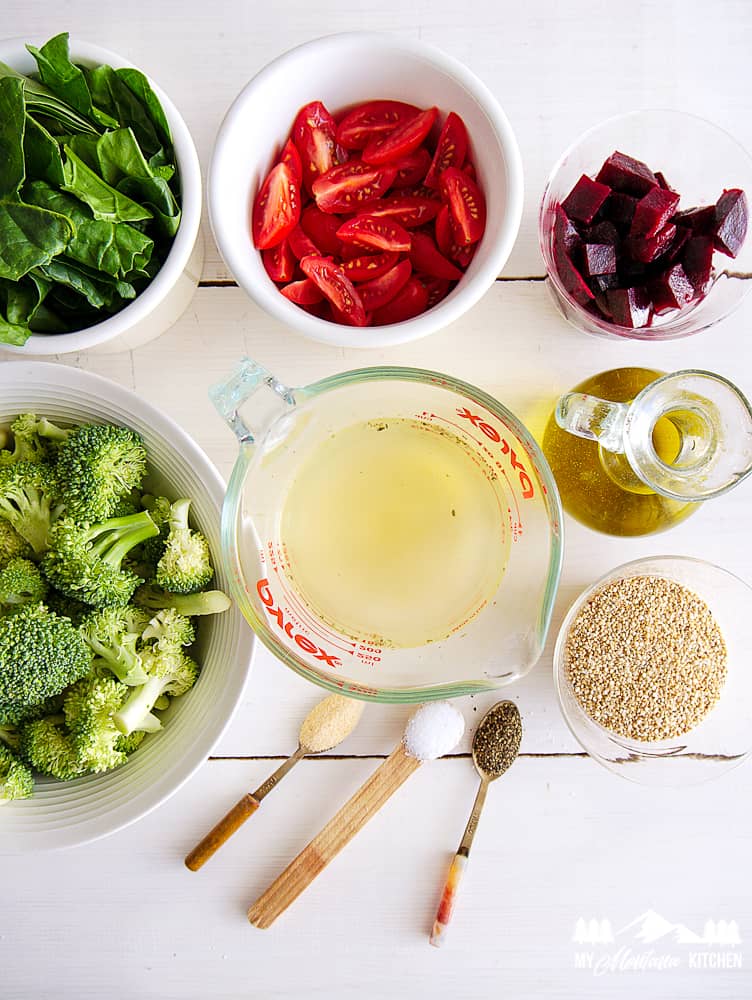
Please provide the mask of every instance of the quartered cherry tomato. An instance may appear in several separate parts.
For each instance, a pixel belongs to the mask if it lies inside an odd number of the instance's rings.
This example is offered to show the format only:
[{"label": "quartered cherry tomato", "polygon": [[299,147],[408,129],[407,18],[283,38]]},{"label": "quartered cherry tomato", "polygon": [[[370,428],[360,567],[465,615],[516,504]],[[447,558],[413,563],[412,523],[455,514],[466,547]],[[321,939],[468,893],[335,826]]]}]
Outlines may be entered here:
[{"label": "quartered cherry tomato", "polygon": [[450,280],[458,280],[462,277],[463,273],[457,266],[441,254],[434,241],[429,235],[420,232],[412,233],[412,245],[410,253],[410,259],[416,271],[420,271],[430,276]]},{"label": "quartered cherry tomato", "polygon": [[419,147],[415,151],[391,164],[396,168],[396,175],[392,187],[396,189],[406,188],[422,183],[431,163],[431,154],[423,147]]},{"label": "quartered cherry tomato", "polygon": [[290,249],[297,260],[299,260],[308,255],[321,255],[321,251],[304,231],[300,222],[291,232],[288,238]]},{"label": "quartered cherry tomato", "polygon": [[279,161],[287,165],[292,175],[297,181],[299,185],[302,183],[302,164],[300,155],[292,139],[288,139],[284,146],[280,155]]},{"label": "quartered cherry tomato", "polygon": [[347,158],[346,154],[336,143],[336,123],[322,102],[315,101],[306,105],[298,112],[292,130],[292,138],[301,158],[303,183],[308,191],[312,191],[313,182],[337,164]]},{"label": "quartered cherry tomato", "polygon": [[438,188],[440,175],[449,167],[462,167],[467,153],[468,143],[467,131],[463,121],[456,113],[450,112],[440,133],[432,163],[425,177],[425,186],[432,188]]},{"label": "quartered cherry tomato", "polygon": [[301,228],[322,254],[340,255],[342,248],[342,244],[337,235],[337,231],[342,221],[334,215],[324,213],[314,205],[309,205],[303,210],[300,221]]},{"label": "quartered cherry tomato", "polygon": [[286,164],[279,163],[268,173],[254,202],[252,214],[252,234],[255,247],[261,250],[268,249],[281,243],[298,223],[301,210],[299,185]]},{"label": "quartered cherry tomato", "polygon": [[345,322],[355,326],[364,326],[366,322],[365,310],[359,294],[340,266],[336,265],[330,258],[309,256],[300,261],[302,270],[320,290],[333,307],[343,317]]},{"label": "quartered cherry tomato", "polygon": [[362,214],[346,222],[337,229],[337,236],[343,241],[365,247],[371,247],[379,251],[404,252],[409,252],[411,245],[410,234],[399,224],[388,219],[366,214]]},{"label": "quartered cherry tomato", "polygon": [[351,160],[345,163],[336,165],[315,180],[312,185],[312,191],[318,208],[327,213],[343,213],[359,211],[364,203],[380,198],[393,182],[397,171],[391,166],[375,167],[366,164],[359,160]]},{"label": "quartered cherry tomato", "polygon": [[297,260],[290,248],[289,239],[285,239],[275,247],[262,251],[262,260],[269,277],[276,283],[286,283],[292,280],[297,264]]},{"label": "quartered cherry tomato", "polygon": [[346,275],[354,282],[368,281],[377,278],[391,270],[398,260],[398,254],[389,252],[366,255],[360,253],[351,259],[343,261],[341,266]]},{"label": "quartered cherry tomato", "polygon": [[378,165],[399,160],[415,150],[422,144],[430,131],[438,114],[437,107],[432,107],[397,126],[394,130],[381,137],[373,137],[363,151],[362,158],[367,163]]},{"label": "quartered cherry tomato", "polygon": [[414,228],[421,226],[435,218],[441,207],[441,203],[433,199],[399,193],[362,206],[362,213],[384,218],[389,218],[406,228]]},{"label": "quartered cherry tomato", "polygon": [[441,253],[455,262],[464,270],[468,267],[475,252],[477,244],[460,246],[455,239],[448,206],[444,205],[440,210],[435,220],[435,226],[436,242]]},{"label": "quartered cherry tomato", "polygon": [[379,277],[357,286],[366,312],[378,309],[392,301],[405,285],[409,279],[412,271],[410,260],[403,260],[386,273]]},{"label": "quartered cherry tomato", "polygon": [[428,295],[427,309],[431,309],[446,297],[450,290],[452,284],[449,280],[433,277],[423,274],[416,274],[416,276],[425,287]]},{"label": "quartered cherry tomato", "polygon": [[426,310],[428,303],[428,292],[422,283],[414,277],[411,277],[402,289],[390,302],[373,312],[372,317],[372,325],[387,325],[402,322],[418,315]]},{"label": "quartered cherry tomato", "polygon": [[485,199],[478,185],[463,171],[455,167],[448,167],[441,175],[439,181],[442,196],[449,208],[453,232],[456,242],[461,245],[477,243],[482,236],[485,229],[486,215]]},{"label": "quartered cherry tomato", "polygon": [[419,108],[399,101],[385,100],[376,100],[356,106],[342,118],[337,128],[336,137],[338,143],[348,149],[363,149],[370,140],[394,130],[397,126],[419,114]]},{"label": "quartered cherry tomato", "polygon": [[306,278],[301,280],[292,282],[283,286],[280,290],[282,295],[298,305],[314,305],[322,301],[324,297],[318,286],[309,278]]}]

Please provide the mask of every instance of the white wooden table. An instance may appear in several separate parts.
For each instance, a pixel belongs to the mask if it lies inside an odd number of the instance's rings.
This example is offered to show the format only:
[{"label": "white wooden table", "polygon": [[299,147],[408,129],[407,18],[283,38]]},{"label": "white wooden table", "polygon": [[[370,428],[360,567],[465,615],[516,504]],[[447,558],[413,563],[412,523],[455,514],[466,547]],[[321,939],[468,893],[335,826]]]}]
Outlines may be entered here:
[{"label": "white wooden table", "polygon": [[[342,755],[303,762],[245,830],[198,876],[186,873],[181,858],[207,824],[294,748],[298,723],[320,695],[259,649],[242,707],[214,755],[187,786],[144,821],[96,845],[56,855],[0,859],[0,997],[62,998],[414,997],[549,997],[740,998],[752,996],[751,765],[692,791],[666,792],[634,786],[603,771],[579,750],[559,715],[551,682],[551,642],[532,674],[507,692],[518,702],[526,724],[521,759],[489,798],[449,943],[442,953],[428,947],[427,936],[446,866],[464,825],[476,785],[467,751],[422,768],[274,929],[259,933],[246,923],[245,908],[397,743],[408,709],[372,706]],[[526,204],[520,237],[502,278],[465,320],[426,340],[388,351],[350,352],[303,341],[265,316],[233,285],[208,234],[205,279],[187,313],[167,335],[130,355],[60,358],[125,384],[181,422],[227,475],[234,458],[234,439],[210,408],[205,389],[246,352],[293,385],[364,364],[404,364],[443,369],[489,390],[535,427],[559,393],[593,372],[622,364],[714,368],[752,394],[752,300],[718,329],[672,345],[609,344],[568,329],[549,303],[536,244],[535,215],[545,175],[562,149],[585,128],[614,113],[648,105],[680,107],[710,117],[752,147],[749,53],[752,43],[752,7],[732,0],[643,0],[620,6],[577,0],[524,3],[437,0],[372,4],[280,0],[276,3],[131,0],[126,6],[76,0],[62,6],[5,0],[1,30],[27,38],[65,30],[125,54],[159,81],[186,116],[206,166],[219,118],[240,87],[271,57],[313,36],[343,29],[384,29],[432,41],[467,63],[497,94],[518,134],[525,166]],[[663,536],[636,540],[606,539],[568,521],[565,566],[551,635],[577,591],[615,564],[664,551],[711,559],[750,579],[750,483]],[[701,933],[706,920],[736,920],[742,944],[715,950],[736,968],[693,968],[688,948],[665,936],[650,946],[627,934],[605,948],[575,942],[577,920],[608,920],[615,931],[651,910]],[[614,955],[621,941],[638,960],[670,958],[665,970],[580,969],[583,954]],[[469,724],[495,699],[490,696],[462,703]]]}]

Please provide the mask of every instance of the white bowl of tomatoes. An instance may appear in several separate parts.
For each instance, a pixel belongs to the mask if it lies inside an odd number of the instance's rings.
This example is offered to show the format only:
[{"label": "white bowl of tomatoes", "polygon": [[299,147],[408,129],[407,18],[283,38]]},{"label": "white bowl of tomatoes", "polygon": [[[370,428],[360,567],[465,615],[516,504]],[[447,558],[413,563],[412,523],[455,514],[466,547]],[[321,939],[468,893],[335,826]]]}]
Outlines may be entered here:
[{"label": "white bowl of tomatoes", "polygon": [[429,44],[377,33],[346,33],[319,38],[289,51],[268,65],[247,84],[227,112],[217,137],[208,180],[209,213],[217,244],[237,283],[269,314],[310,339],[341,346],[382,347],[418,339],[450,324],[473,306],[492,285],[510,254],[520,224],[523,196],[522,166],[517,142],[506,116],[489,89],[462,64]]}]

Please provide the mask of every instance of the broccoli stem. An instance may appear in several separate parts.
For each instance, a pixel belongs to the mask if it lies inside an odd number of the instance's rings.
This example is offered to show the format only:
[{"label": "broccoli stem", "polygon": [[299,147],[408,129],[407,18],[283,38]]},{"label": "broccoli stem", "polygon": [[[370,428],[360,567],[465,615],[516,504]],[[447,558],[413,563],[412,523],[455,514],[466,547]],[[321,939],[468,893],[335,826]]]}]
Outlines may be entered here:
[{"label": "broccoli stem", "polygon": [[188,529],[188,524],[189,510],[191,503],[190,499],[181,498],[171,504],[170,510],[169,525],[170,530]]},{"label": "broccoli stem", "polygon": [[161,727],[161,723],[152,713],[155,704],[162,693],[167,683],[165,678],[155,676],[150,678],[140,687],[134,690],[117,712],[113,716],[113,722],[122,734],[128,735],[135,730],[155,731]]},{"label": "broccoli stem", "polygon": [[224,592],[217,590],[207,591],[186,595],[179,595],[159,590],[153,587],[146,586],[141,588],[136,592],[135,603],[147,609],[155,611],[172,608],[182,615],[189,617],[216,614],[226,611],[232,604],[231,600]]},{"label": "broccoli stem", "polygon": [[129,551],[141,542],[158,534],[158,528],[145,510],[138,514],[111,519],[91,529],[88,535],[89,541],[94,542],[91,546],[91,552],[110,565],[119,568],[122,561]]}]

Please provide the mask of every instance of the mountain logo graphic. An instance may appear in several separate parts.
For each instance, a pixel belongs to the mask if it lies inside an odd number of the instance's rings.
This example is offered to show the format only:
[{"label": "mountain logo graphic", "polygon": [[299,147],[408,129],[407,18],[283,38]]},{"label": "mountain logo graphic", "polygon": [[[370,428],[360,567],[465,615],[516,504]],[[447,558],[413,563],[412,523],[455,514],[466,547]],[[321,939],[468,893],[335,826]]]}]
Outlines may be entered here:
[{"label": "mountain logo graphic", "polygon": [[715,945],[734,946],[742,943],[737,922],[733,920],[706,920],[701,935],[683,924],[671,922],[653,910],[648,910],[614,932],[608,919],[585,918],[581,917],[576,921],[572,939],[577,944],[613,944],[616,939],[629,936],[641,943],[648,945],[660,941],[691,945]]}]

